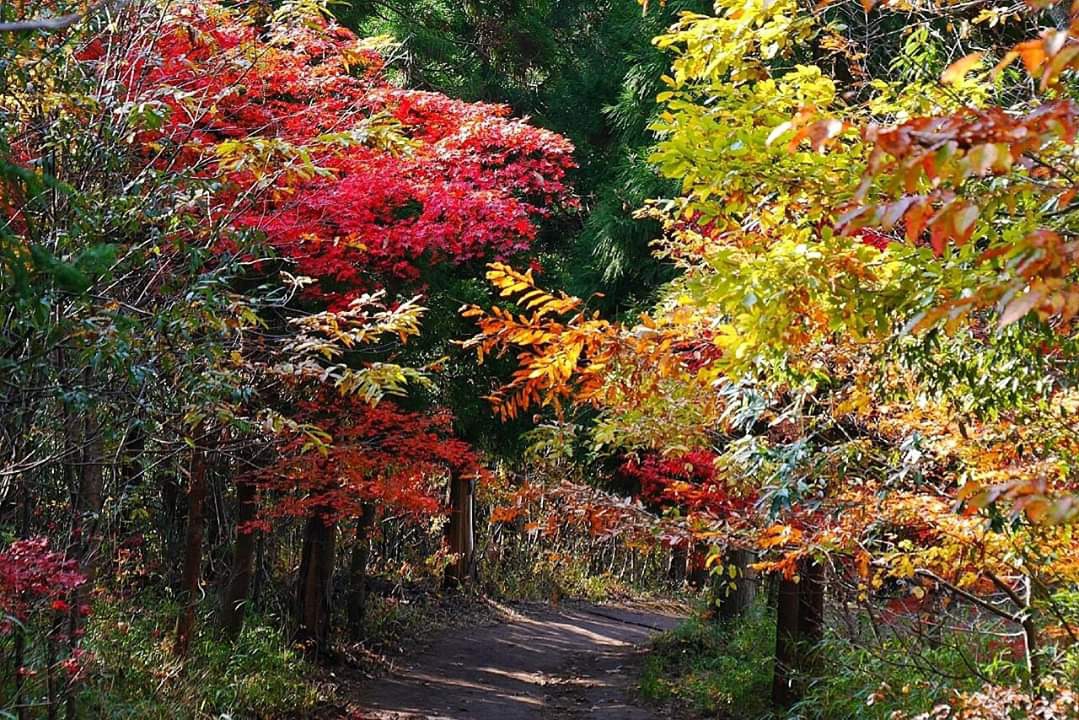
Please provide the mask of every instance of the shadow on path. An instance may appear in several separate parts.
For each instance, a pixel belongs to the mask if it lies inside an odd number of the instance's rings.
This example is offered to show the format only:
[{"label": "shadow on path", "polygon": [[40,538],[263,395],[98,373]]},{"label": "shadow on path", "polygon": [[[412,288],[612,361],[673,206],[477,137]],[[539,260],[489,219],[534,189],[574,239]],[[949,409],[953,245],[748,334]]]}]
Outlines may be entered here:
[{"label": "shadow on path", "polygon": [[681,618],[674,614],[609,606],[574,604],[558,608],[528,606],[515,608],[514,616],[500,623],[456,630],[435,640],[426,651],[392,675],[374,681],[359,694],[359,718],[367,720],[523,720],[601,717],[611,720],[651,720],[658,716],[631,704],[626,692],[636,679],[634,663],[640,646],[657,633],[676,626]]}]

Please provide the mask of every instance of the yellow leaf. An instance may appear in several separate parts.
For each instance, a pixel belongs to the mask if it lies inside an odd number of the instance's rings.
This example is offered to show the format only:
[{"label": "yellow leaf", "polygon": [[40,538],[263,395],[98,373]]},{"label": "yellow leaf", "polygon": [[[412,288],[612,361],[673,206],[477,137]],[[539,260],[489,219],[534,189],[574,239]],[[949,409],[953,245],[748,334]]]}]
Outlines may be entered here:
[{"label": "yellow leaf", "polygon": [[786,122],[782,123],[774,128],[769,135],[766,141],[766,146],[771,146],[778,138],[791,129],[792,125],[791,120]]}]

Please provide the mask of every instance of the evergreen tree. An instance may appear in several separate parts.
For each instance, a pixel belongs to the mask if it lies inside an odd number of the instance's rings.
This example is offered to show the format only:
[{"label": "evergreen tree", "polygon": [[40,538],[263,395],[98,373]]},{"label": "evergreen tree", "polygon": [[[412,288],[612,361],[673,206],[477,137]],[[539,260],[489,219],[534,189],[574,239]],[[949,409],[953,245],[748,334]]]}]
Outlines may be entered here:
[{"label": "evergreen tree", "polygon": [[607,310],[622,313],[638,307],[670,275],[650,254],[648,243],[660,233],[652,222],[633,219],[633,212],[646,198],[669,194],[668,185],[654,174],[647,161],[653,139],[649,128],[667,61],[649,40],[669,25],[680,11],[706,11],[709,3],[698,0],[680,0],[642,14],[639,5],[623,0],[470,0],[466,2],[427,0],[405,4],[399,0],[359,0],[337,7],[338,19],[367,35],[391,35],[401,43],[392,63],[409,87],[424,87],[466,99],[509,104],[517,114],[530,116],[536,124],[558,131],[576,143],[579,168],[574,179],[583,212],[573,220],[549,223],[539,265],[562,285],[583,293],[598,291],[604,296],[596,302]]}]

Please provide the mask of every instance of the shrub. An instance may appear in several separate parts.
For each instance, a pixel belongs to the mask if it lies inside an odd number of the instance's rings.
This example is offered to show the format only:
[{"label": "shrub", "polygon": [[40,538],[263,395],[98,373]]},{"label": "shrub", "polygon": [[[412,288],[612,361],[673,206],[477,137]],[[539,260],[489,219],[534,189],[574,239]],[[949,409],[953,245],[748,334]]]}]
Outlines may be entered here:
[{"label": "shrub", "polygon": [[228,717],[275,717],[312,708],[317,698],[314,689],[305,681],[309,668],[288,646],[278,628],[282,623],[267,617],[251,616],[236,642],[227,642],[209,617],[203,618],[187,659],[182,663],[172,655],[170,633],[177,609],[169,602],[142,597],[126,603],[115,599],[100,603],[87,630],[86,643],[95,657],[95,668],[79,704],[93,717],[180,720]]},{"label": "shrub", "polygon": [[775,625],[764,603],[759,603],[740,619],[727,623],[717,623],[695,617],[655,640],[652,652],[646,660],[640,684],[640,691],[646,698],[657,701],[669,701],[688,706],[694,712],[714,717],[732,715],[745,719],[767,717],[771,683]]}]

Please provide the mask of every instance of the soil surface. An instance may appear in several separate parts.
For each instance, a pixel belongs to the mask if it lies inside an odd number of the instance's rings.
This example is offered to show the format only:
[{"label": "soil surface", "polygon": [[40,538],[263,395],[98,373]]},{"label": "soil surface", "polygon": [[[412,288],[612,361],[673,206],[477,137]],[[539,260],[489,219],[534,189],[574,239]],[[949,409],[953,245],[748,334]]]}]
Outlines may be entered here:
[{"label": "soil surface", "polygon": [[609,720],[654,720],[662,715],[633,703],[632,695],[643,645],[654,635],[677,625],[681,619],[678,607],[572,604],[555,607],[544,605],[516,605],[496,621],[475,627],[453,629],[432,640],[425,651],[384,677],[371,681],[358,691],[352,717],[373,720],[563,720],[594,717]]}]

